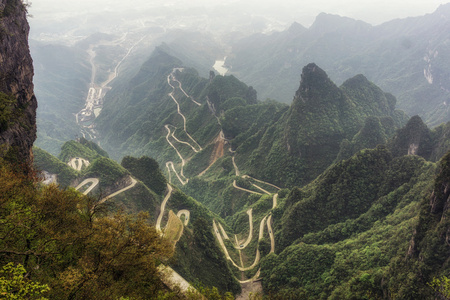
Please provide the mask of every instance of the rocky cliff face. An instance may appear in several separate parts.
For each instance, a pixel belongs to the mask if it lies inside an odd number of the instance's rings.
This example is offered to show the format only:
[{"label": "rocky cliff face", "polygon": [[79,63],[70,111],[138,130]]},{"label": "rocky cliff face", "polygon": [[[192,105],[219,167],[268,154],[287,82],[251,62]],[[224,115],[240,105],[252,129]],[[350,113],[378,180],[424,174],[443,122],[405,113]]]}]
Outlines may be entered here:
[{"label": "rocky cliff face", "polygon": [[1,98],[0,109],[0,115],[4,116],[7,121],[3,122],[0,127],[0,156],[6,157],[10,160],[21,163],[24,162],[30,163],[32,160],[32,145],[36,138],[36,114],[37,102],[33,90],[33,67],[28,44],[28,40],[29,26],[26,17],[26,8],[21,0],[0,0],[0,94]]}]

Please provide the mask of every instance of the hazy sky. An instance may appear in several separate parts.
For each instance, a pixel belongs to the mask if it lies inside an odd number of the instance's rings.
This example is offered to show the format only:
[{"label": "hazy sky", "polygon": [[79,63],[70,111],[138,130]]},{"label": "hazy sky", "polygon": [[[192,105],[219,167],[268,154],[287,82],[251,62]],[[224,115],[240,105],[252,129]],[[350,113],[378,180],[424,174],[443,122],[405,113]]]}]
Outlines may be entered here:
[{"label": "hazy sky", "polygon": [[449,2],[449,0],[327,0],[223,0],[136,0],[129,1],[116,0],[33,0],[30,12],[35,18],[31,22],[37,22],[50,17],[61,18],[65,15],[92,12],[147,8],[159,6],[173,7],[200,6],[208,6],[235,5],[251,12],[284,18],[286,22],[296,21],[306,26],[310,26],[316,15],[321,12],[331,13],[362,20],[375,25],[396,18],[404,18],[410,16],[417,16],[432,12],[441,4]]}]

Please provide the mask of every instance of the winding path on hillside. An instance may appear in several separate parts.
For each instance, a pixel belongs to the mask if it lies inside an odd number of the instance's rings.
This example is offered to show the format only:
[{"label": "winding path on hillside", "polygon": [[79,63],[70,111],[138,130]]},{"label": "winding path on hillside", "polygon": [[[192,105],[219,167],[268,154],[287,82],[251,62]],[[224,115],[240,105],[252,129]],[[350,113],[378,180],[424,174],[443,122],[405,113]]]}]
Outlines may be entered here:
[{"label": "winding path on hillside", "polygon": [[173,81],[177,82],[179,84],[179,88],[184,94],[187,98],[191,99],[192,102],[199,106],[201,106],[201,103],[197,102],[194,98],[186,93],[182,87],[182,86],[181,82],[177,80],[175,76],[172,77]]},{"label": "winding path on hillside", "polygon": [[189,146],[196,154],[203,149],[193,137],[188,133],[186,125],[186,118],[181,111],[179,102],[177,100],[174,95],[176,87],[170,82],[178,82],[178,87],[183,93],[187,97],[191,100],[198,105],[201,105],[185,92],[182,86],[181,82],[176,79],[175,74],[176,71],[183,71],[183,68],[174,68],[171,73],[167,77],[167,83],[173,90],[167,95],[175,102],[177,109],[177,113],[182,117],[183,123],[183,131],[193,144],[189,142],[181,140],[174,135],[175,131],[171,132],[170,125],[176,129],[175,126],[168,124],[164,125],[167,131],[166,140],[167,142],[176,152],[181,161],[181,166],[179,174],[176,170],[173,161],[166,162],[166,166],[168,170],[170,179],[171,177],[171,169],[176,175],[181,184],[184,185],[188,183],[189,179],[184,176],[184,168],[186,161],[177,148],[170,140],[170,136],[177,142]]},{"label": "winding path on hillside", "polygon": [[[101,204],[110,199],[134,187],[137,183],[137,182],[133,177],[129,176],[131,183],[125,187],[101,199],[97,204]],[[97,178],[88,178],[84,180],[74,189],[78,190],[80,189],[87,184],[91,183],[91,184],[82,194],[86,195],[92,191],[99,183],[99,179]]]},{"label": "winding path on hillside", "polygon": [[181,216],[184,215],[184,226],[187,226],[189,222],[190,216],[190,211],[185,209],[178,211],[177,216],[181,221]]},{"label": "winding path on hillside", "polygon": [[161,232],[161,222],[164,215],[165,209],[167,202],[171,196],[172,194],[173,189],[171,185],[167,183],[167,187],[168,191],[164,199],[161,204],[160,213],[157,219],[156,225],[155,226],[157,231],[160,232]]},{"label": "winding path on hillside", "polygon": [[245,242],[243,243],[242,244],[237,241],[237,236],[235,235],[236,244],[234,245],[235,249],[239,249],[240,250],[246,248],[251,241],[253,236],[253,221],[252,212],[252,208],[250,208],[246,213],[248,214],[249,218],[249,233],[247,238]]},{"label": "winding path on hillside", "polygon": [[[236,243],[232,246],[238,250],[241,266],[239,266],[233,261],[223,240],[223,238],[230,240],[226,232],[219,222],[219,227],[216,224],[215,220],[213,220],[213,227],[215,235],[226,257],[233,265],[241,271],[246,271],[254,269],[258,264],[260,260],[259,242],[264,238],[264,226],[266,223],[271,245],[270,253],[275,252],[275,243],[273,231],[271,226],[272,224],[272,214],[270,213],[264,216],[260,223],[259,228],[258,242],[255,259],[252,265],[244,268],[242,261],[242,250],[246,248],[250,243],[253,237],[252,211],[251,209],[246,212],[249,214],[249,219],[250,225],[248,238],[245,243],[241,244],[240,245],[235,234]],[[235,171],[236,176],[256,181],[256,182],[270,186],[279,190],[280,188],[270,183],[245,175],[241,176],[235,160],[235,155],[232,156],[232,161]],[[249,193],[261,195],[263,194],[237,186],[235,179],[233,182],[233,187],[242,191]],[[246,283],[254,281],[258,279],[260,274],[260,268],[255,275],[255,276],[250,279],[242,281],[243,280],[237,280],[241,283]],[[272,199],[272,209],[277,207],[278,194],[274,193]],[[256,184],[250,183],[256,188],[268,195],[272,195],[273,194]],[[234,154],[236,152],[229,149],[230,152]]]},{"label": "winding path on hillside", "polygon": [[[176,68],[174,69],[173,69],[172,73],[168,75],[167,80],[168,84],[172,89],[172,91],[168,94],[172,99],[175,103],[177,107],[177,111],[180,116],[182,117],[184,130],[186,134],[191,140],[194,143],[198,146],[199,150],[202,150],[202,147],[198,144],[196,140],[192,138],[192,136],[187,132],[186,123],[186,119],[184,115],[182,114],[179,103],[174,97],[175,87],[171,84],[171,80],[175,80],[175,76],[174,73],[176,70],[180,70],[180,68]],[[179,81],[175,81],[178,82],[180,87],[181,87],[181,83]]]},{"label": "winding path on hillside", "polygon": [[75,188],[76,190],[80,190],[83,186],[89,183],[91,183],[91,185],[82,193],[85,195],[86,195],[92,191],[99,183],[99,179],[97,178],[88,178],[83,181],[76,187]]},{"label": "winding path on hillside", "polygon": [[131,180],[131,184],[107,196],[100,200],[99,204],[101,204],[110,199],[134,187],[137,183],[137,182],[133,177],[129,176],[130,180]]},{"label": "winding path on hillside", "polygon": [[250,193],[260,195],[261,195],[263,194],[250,190],[237,186],[236,180],[234,180],[233,183],[233,187],[240,190]]},{"label": "winding path on hillside", "polygon": [[[252,265],[248,267],[244,267],[237,265],[234,261],[230,256],[226,246],[223,241],[222,237],[216,224],[215,220],[213,220],[213,229],[217,239],[223,250],[225,254],[227,260],[229,260],[233,265],[234,266],[240,270],[238,271],[247,271],[252,269],[259,263],[260,259],[260,253],[259,249],[256,250],[256,254],[255,259]],[[244,247],[240,248],[244,250]]]},{"label": "winding path on hillside", "polygon": [[81,158],[77,157],[69,160],[68,165],[74,169],[78,171],[82,171],[81,170],[84,164],[86,167],[90,165],[90,163],[88,160]]},{"label": "winding path on hillside", "polygon": [[[174,162],[170,161],[166,162],[166,166],[169,176],[169,183],[172,179],[171,173],[174,172],[180,183],[185,186],[190,180],[184,176],[184,168],[186,161],[174,143],[178,143],[188,146],[193,152],[197,153],[203,149],[193,138],[187,131],[186,124],[186,118],[181,111],[180,105],[175,96],[176,87],[189,99],[199,106],[201,105],[185,92],[180,81],[175,76],[176,71],[183,71],[183,68],[174,68],[171,73],[167,77],[167,83],[172,89],[168,95],[174,102],[177,108],[177,112],[181,117],[183,121],[183,131],[190,141],[183,141],[175,136],[176,127],[172,125],[166,124],[165,127],[167,131],[166,140],[169,145],[174,149],[181,162],[181,167],[179,172],[176,171]],[[234,242],[230,242],[234,249],[238,251],[241,264],[241,267],[231,258],[223,239],[230,240],[222,225],[213,220],[213,225],[214,233],[227,259],[240,271],[246,271],[254,269],[260,263],[260,258],[259,241],[263,239],[264,235],[264,228],[266,224],[271,243],[271,252],[274,252],[275,247],[274,238],[271,225],[272,221],[272,216],[270,213],[264,216],[259,225],[258,243],[254,262],[249,266],[245,267],[243,263],[242,252],[251,242],[253,238],[253,216],[251,207],[247,212],[249,219],[249,231],[246,241],[238,241],[237,235],[234,235]],[[279,186],[245,175],[241,176],[235,160],[235,152],[229,149],[232,154],[232,161],[236,176],[253,181],[250,186],[261,192],[254,191],[244,188],[238,186],[236,180],[233,181],[233,187],[244,192],[259,195],[273,195],[272,200],[272,208],[276,208],[278,194],[269,192],[270,187],[280,190]],[[225,144],[225,139],[222,129],[214,142],[218,148],[215,147],[212,154],[207,168],[197,176],[201,176],[212,166],[219,156],[223,156],[223,147]],[[161,212],[158,218],[157,225],[157,229],[161,230],[160,225],[167,201],[170,197],[169,192],[161,206]],[[180,210],[177,215],[180,219],[183,214],[185,215],[185,223],[188,218],[189,211]],[[252,279],[239,282],[244,283],[253,281],[259,278],[260,272],[260,268]],[[215,114],[214,108],[207,98],[208,107],[213,112],[220,126],[220,121]],[[170,130],[172,126],[175,130]]]},{"label": "winding path on hillside", "polygon": [[271,242],[271,249],[270,253],[274,253],[275,251],[275,243],[273,231],[271,226],[272,220],[272,215],[270,215],[267,220],[267,226]]},{"label": "winding path on hillside", "polygon": [[[181,183],[183,185],[187,184],[189,180],[184,175],[184,170],[185,160],[181,154],[178,150],[170,140],[169,138],[171,134],[171,131],[169,125],[165,125],[165,127],[167,131],[166,140],[168,143],[176,152],[181,161],[181,165],[180,174],[180,176],[176,170],[175,171],[174,163],[171,161],[166,162],[166,166],[168,170],[170,176],[170,168],[167,166],[171,165],[173,172],[174,172]],[[184,179],[180,178],[183,177]]]}]

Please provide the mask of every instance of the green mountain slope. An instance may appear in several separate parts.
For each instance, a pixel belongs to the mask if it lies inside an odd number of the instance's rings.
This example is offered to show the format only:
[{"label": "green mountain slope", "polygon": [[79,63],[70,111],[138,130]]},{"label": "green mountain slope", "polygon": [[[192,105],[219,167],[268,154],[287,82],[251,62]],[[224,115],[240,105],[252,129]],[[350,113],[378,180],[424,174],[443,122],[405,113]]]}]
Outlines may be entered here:
[{"label": "green mountain slope", "polygon": [[[246,165],[251,175],[284,186],[302,185],[312,180],[325,170],[337,158],[343,140],[351,140],[363,126],[367,117],[379,117],[389,128],[384,134],[391,135],[396,127],[406,121],[406,116],[402,112],[394,110],[395,100],[392,96],[383,92],[363,76],[359,75],[349,80],[339,89],[328,77],[324,71],[314,64],[309,64],[303,70],[300,86],[289,109],[272,124],[261,128],[258,142],[253,144],[253,149],[235,149],[247,163],[239,163]],[[254,133],[250,130],[245,133],[243,140],[249,140]],[[225,113],[223,124],[227,124],[227,113]],[[244,132],[247,127],[241,126]]]},{"label": "green mountain slope", "polygon": [[[87,160],[88,164],[83,161],[82,170],[77,170],[43,150],[38,148],[34,148],[35,163],[38,168],[52,174],[56,174],[58,182],[64,187],[70,184],[75,187],[80,183],[79,190],[84,192],[89,186],[89,182],[82,186],[84,180],[94,180],[93,185],[98,184],[90,193],[97,199],[98,204],[106,203],[114,210],[125,210],[132,213],[149,212],[150,222],[154,224],[161,217],[161,228],[171,228],[170,212],[189,211],[178,242],[175,248],[175,254],[169,264],[187,280],[192,283],[198,282],[207,287],[217,287],[222,293],[229,291],[235,294],[239,292],[240,288],[215,242],[214,238],[205,225],[212,223],[212,219],[217,217],[201,204],[176,188],[169,192],[167,182],[160,170],[157,162],[148,157],[135,158],[127,156],[123,159],[122,166],[107,157],[107,153],[94,143],[83,139],[77,141],[70,141],[63,144],[60,156],[70,162],[73,158]],[[161,211],[163,199],[169,197],[163,213]],[[172,243],[170,229],[164,234]]]},{"label": "green mountain slope", "polygon": [[[195,70],[183,67],[181,61],[158,48],[131,81],[112,91],[96,124],[102,145],[116,160],[124,157],[121,167],[90,144],[76,145],[71,142],[64,146],[61,157],[68,161],[79,156],[89,156],[89,165],[81,168],[80,175],[101,179],[99,189],[107,195],[138,182],[135,186],[114,197],[116,204],[131,210],[148,210],[159,228],[167,227],[167,234],[177,246],[173,268],[190,281],[200,280],[207,285],[216,285],[222,290],[239,291],[236,278],[243,282],[261,277],[265,291],[281,298],[308,296],[312,298],[330,297],[337,299],[368,295],[403,294],[405,285],[383,284],[388,276],[403,276],[412,270],[410,266],[394,265],[408,250],[422,202],[431,192],[436,165],[426,160],[437,161],[447,150],[447,124],[431,130],[416,116],[408,120],[403,112],[395,110],[396,99],[360,75],[348,79],[338,88],[317,64],[309,64],[303,68],[300,85],[291,106],[268,100],[263,102],[257,101],[256,92],[233,76],[216,76],[211,73],[209,79],[201,78]],[[431,292],[424,281],[418,289],[423,296]],[[428,280],[446,273],[429,272]]]}]

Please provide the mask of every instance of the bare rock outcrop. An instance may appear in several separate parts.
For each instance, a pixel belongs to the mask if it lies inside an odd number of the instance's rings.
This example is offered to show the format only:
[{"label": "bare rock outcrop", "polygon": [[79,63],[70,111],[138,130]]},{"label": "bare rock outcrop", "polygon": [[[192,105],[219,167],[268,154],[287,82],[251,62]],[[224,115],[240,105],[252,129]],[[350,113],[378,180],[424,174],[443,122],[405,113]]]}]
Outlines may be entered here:
[{"label": "bare rock outcrop", "polygon": [[[28,44],[28,39],[29,27],[26,16],[27,16],[26,7],[21,0],[0,0],[0,94],[2,101],[0,108],[0,113],[8,119],[0,127],[0,156],[6,157],[14,162],[21,163],[32,163],[32,145],[36,138],[36,114],[37,102],[33,90],[33,66]],[[4,102],[8,97],[12,101],[8,103]]]}]

